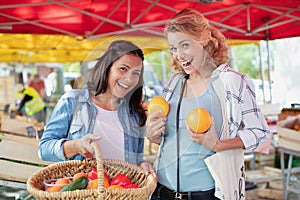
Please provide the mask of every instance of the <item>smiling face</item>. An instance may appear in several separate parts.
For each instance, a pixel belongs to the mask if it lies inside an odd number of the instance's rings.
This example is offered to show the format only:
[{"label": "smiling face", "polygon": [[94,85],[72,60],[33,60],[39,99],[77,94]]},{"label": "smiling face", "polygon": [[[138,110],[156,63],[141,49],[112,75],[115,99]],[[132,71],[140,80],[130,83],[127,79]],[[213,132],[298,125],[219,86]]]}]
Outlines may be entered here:
[{"label": "smiling face", "polygon": [[172,56],[172,58],[178,62],[185,72],[185,73],[190,74],[194,72],[199,69],[199,68],[202,64],[204,60],[204,56],[205,50],[204,50],[202,45],[198,42],[197,42],[187,35],[180,32],[168,32],[167,36],[169,45]]},{"label": "smiling face", "polygon": [[124,97],[137,86],[138,83],[142,72],[142,60],[140,57],[130,54],[125,54],[125,55],[121,57],[113,63],[113,64],[110,69],[108,80],[108,87],[106,93],[110,93],[113,98],[122,98]]}]

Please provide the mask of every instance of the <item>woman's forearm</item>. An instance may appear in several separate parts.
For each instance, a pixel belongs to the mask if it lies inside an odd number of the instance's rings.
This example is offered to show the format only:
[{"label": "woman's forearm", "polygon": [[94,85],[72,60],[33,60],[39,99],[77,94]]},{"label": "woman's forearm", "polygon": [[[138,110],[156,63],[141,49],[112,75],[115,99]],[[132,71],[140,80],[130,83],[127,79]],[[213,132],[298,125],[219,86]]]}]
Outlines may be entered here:
[{"label": "woman's forearm", "polygon": [[216,144],[212,150],[216,151],[217,152],[233,149],[237,149],[241,148],[244,149],[245,147],[243,142],[240,137],[238,137],[234,138],[225,140],[218,140]]},{"label": "woman's forearm", "polygon": [[78,140],[68,140],[63,143],[64,154],[66,158],[69,158],[74,156],[79,153],[79,151],[78,146],[81,144],[77,144],[81,142]]}]

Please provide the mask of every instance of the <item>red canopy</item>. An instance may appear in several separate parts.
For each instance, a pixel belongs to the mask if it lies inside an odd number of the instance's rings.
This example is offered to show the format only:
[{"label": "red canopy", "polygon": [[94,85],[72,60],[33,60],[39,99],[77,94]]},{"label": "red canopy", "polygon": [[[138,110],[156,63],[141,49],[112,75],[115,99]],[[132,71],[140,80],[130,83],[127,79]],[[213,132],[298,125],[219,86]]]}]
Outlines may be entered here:
[{"label": "red canopy", "polygon": [[204,3],[200,3],[202,0],[108,0],[1,0],[0,5],[0,32],[5,33],[24,33],[47,34],[64,34],[81,39],[94,39],[102,36],[115,35],[125,35],[162,36],[162,30],[167,20],[180,10],[187,7],[194,8],[200,11],[230,39],[245,39],[258,40],[265,39],[268,35],[270,40],[275,39],[300,36],[300,0],[284,0],[279,1],[269,0],[223,0],[222,2]]}]

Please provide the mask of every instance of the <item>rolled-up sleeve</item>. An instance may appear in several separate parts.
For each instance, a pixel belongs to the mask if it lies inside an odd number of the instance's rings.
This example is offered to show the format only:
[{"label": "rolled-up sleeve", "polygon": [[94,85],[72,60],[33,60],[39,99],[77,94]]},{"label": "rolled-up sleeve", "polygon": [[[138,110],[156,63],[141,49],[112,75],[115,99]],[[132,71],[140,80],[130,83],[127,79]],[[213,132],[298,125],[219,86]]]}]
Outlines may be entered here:
[{"label": "rolled-up sleeve", "polygon": [[44,160],[53,161],[61,161],[66,160],[63,149],[63,143],[67,140],[66,136],[68,131],[69,124],[72,116],[71,108],[72,104],[64,100],[62,100],[57,103],[53,112],[50,120],[46,127],[42,137],[39,144],[38,151],[38,152],[40,159]]},{"label": "rolled-up sleeve", "polygon": [[255,94],[253,82],[248,77],[244,77],[243,85],[240,86],[242,92],[240,97],[241,97],[240,105],[241,113],[241,119],[240,126],[238,130],[238,134],[244,144],[246,150],[253,150],[257,148],[261,144],[265,142],[269,139],[270,135],[270,131],[265,119],[257,105],[255,97]]}]

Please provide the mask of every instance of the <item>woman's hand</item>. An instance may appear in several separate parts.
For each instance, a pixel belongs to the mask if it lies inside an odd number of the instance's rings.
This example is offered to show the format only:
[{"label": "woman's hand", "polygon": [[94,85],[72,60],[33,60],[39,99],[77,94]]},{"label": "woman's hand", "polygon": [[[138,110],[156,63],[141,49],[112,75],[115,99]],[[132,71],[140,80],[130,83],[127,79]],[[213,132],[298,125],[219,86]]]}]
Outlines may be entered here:
[{"label": "woman's hand", "polygon": [[216,152],[217,150],[218,152],[218,145],[217,147],[218,140],[218,136],[215,130],[215,124],[213,119],[212,117],[212,121],[211,126],[207,132],[205,133],[193,133],[191,129],[189,128],[187,124],[186,124],[188,131],[189,131],[191,140],[195,142],[203,145]]},{"label": "woman's hand", "polygon": [[93,158],[93,157],[95,154],[93,147],[91,146],[91,142],[97,140],[101,139],[102,138],[93,134],[88,134],[83,137],[84,138],[78,139],[77,147],[78,149],[78,153],[86,158]]},{"label": "woman's hand", "polygon": [[142,167],[144,171],[144,172],[147,176],[150,172],[157,180],[157,176],[154,169],[152,164],[148,161],[145,161],[140,163],[140,167]]},{"label": "woman's hand", "polygon": [[168,117],[157,117],[161,112],[162,111],[158,111],[152,114],[147,117],[146,126],[146,137],[152,142],[158,144],[160,144],[161,140],[161,135],[162,133],[165,129],[165,125],[167,118]]}]

